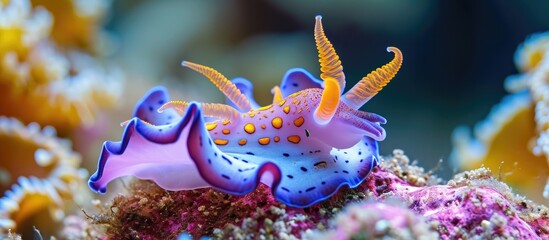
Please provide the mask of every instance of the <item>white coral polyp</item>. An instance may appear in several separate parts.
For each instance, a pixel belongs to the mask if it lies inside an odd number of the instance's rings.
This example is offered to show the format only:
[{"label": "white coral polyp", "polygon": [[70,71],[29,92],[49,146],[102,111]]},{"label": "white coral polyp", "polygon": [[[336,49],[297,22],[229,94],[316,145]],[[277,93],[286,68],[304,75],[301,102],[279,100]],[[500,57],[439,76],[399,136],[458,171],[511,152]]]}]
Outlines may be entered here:
[{"label": "white coral polyp", "polygon": [[3,6],[0,2],[0,28],[15,29],[20,29],[24,32],[23,41],[24,46],[30,47],[49,36],[53,22],[52,16],[48,11],[41,7],[36,7],[33,11],[30,1],[26,0],[17,0],[15,1],[9,1],[8,5]]}]

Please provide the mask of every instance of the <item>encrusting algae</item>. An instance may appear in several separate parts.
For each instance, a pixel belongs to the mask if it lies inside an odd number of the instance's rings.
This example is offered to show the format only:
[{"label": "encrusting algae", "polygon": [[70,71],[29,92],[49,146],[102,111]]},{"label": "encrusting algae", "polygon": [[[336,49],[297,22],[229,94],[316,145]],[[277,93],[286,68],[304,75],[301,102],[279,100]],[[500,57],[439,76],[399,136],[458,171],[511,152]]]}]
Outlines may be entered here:
[{"label": "encrusting algae", "polygon": [[502,180],[508,183],[522,193],[537,201],[547,203],[549,201],[541,196],[549,197],[549,119],[547,115],[549,107],[549,58],[547,52],[549,48],[549,33],[532,35],[528,40],[519,47],[515,55],[515,64],[521,73],[517,75],[508,77],[505,82],[505,88],[512,93],[493,108],[486,120],[476,124],[474,131],[474,139],[471,138],[469,128],[461,127],[455,130],[453,137],[454,149],[451,156],[451,161],[461,169],[474,169],[484,166],[501,175]]},{"label": "encrusting algae", "polygon": [[[88,125],[93,124],[100,109],[114,105],[121,93],[122,75],[120,71],[115,68],[105,67],[83,49],[71,48],[71,45],[83,45],[84,40],[72,39],[65,39],[67,45],[60,44],[52,34],[61,31],[58,35],[72,36],[64,32],[78,27],[70,25],[79,22],[64,23],[73,27],[56,28],[64,18],[54,14],[66,12],[57,10],[52,14],[37,2],[26,0],[0,2],[0,93],[3,97],[0,107],[0,115],[15,117],[25,123],[36,122],[43,125],[50,125],[55,127],[60,131],[73,128],[81,124]],[[90,23],[82,22],[81,27],[86,29],[91,28]],[[67,1],[46,1],[59,3]],[[56,4],[50,4],[53,9]]]}]

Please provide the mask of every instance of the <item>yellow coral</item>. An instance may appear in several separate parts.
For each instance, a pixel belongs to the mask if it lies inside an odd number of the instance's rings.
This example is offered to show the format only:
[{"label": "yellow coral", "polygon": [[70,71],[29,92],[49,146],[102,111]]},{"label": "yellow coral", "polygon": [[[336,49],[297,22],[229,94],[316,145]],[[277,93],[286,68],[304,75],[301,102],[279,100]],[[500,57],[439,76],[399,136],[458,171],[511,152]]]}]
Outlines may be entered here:
[{"label": "yellow coral", "polygon": [[[8,1],[6,5],[0,5],[0,94],[3,98],[0,104],[0,115],[15,116],[25,123],[36,122],[46,125],[52,125],[59,129],[70,129],[83,124],[88,125],[93,123],[99,110],[104,107],[113,105],[117,100],[121,92],[121,86],[122,76],[118,70],[102,66],[93,58],[87,54],[52,41],[50,37],[53,21],[69,21],[57,13],[51,14],[41,5],[33,8],[29,0]],[[85,7],[76,7],[83,1],[77,1],[71,5],[75,8],[73,14],[80,11],[80,16],[99,17],[101,10],[84,11]],[[40,3],[47,7],[60,10],[54,7],[62,7],[65,1],[49,1],[57,3],[47,5],[45,1]],[[67,39],[69,45],[84,45],[83,39]],[[91,28],[91,23],[83,24],[82,28]],[[102,7],[90,8],[93,9],[102,9]],[[57,31],[53,25],[53,33]],[[103,6],[102,4],[91,5]]]},{"label": "yellow coral", "polygon": [[462,169],[474,169],[483,165],[497,173],[501,173],[503,179],[522,193],[537,201],[548,202],[541,194],[546,187],[544,195],[549,198],[549,121],[547,115],[549,108],[549,56],[545,55],[549,48],[549,34],[536,34],[519,47],[515,56],[516,65],[523,73],[506,79],[505,85],[508,90],[515,93],[508,96],[492,110],[487,119],[477,125],[474,132],[475,139],[471,139],[467,128],[457,128],[453,135],[454,149],[451,156],[452,161]]},{"label": "yellow coral", "polygon": [[68,140],[59,139],[55,135],[55,130],[51,127],[40,128],[36,123],[25,126],[15,119],[0,117],[0,143],[2,155],[2,161],[0,161],[0,190],[5,194],[0,200],[0,237],[10,229],[20,232],[29,232],[33,225],[38,227],[43,231],[51,233],[56,230],[56,226],[66,213],[75,209],[75,203],[82,204],[85,200],[90,198],[84,182],[88,171],[78,168],[81,161],[80,156],[71,150]]},{"label": "yellow coral", "polygon": [[537,33],[539,34],[534,34],[527,39],[524,43],[520,45],[515,55],[515,63],[518,69],[522,72],[527,72],[532,70],[536,68],[541,61],[545,56],[549,47],[549,33]]},{"label": "yellow coral", "polygon": [[58,44],[64,46],[69,46],[86,49],[94,48],[94,42],[97,38],[99,25],[106,10],[108,5],[108,0],[88,0],[84,1],[78,0],[31,0],[33,6],[43,6],[53,15],[54,21],[51,34],[54,41]]}]

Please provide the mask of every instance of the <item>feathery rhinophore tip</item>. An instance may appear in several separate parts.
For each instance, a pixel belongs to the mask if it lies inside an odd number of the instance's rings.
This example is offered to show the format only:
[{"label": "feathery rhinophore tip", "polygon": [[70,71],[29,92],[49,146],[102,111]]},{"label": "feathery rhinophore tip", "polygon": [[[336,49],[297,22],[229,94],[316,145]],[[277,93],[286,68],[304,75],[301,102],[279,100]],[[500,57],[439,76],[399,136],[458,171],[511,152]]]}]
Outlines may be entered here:
[{"label": "feathery rhinophore tip", "polygon": [[389,52],[393,52],[394,56],[393,60],[382,67],[375,70],[370,73],[363,78],[351,89],[343,95],[343,100],[346,104],[355,109],[358,109],[379,92],[383,87],[387,85],[390,81],[396,74],[400,68],[402,64],[403,57],[401,52],[398,48],[394,47],[388,47],[387,50]]},{"label": "feathery rhinophore tip", "polygon": [[237,106],[243,111],[247,111],[251,110],[251,105],[249,101],[246,97],[235,85],[219,72],[212,68],[198,64],[186,61],[182,61],[182,66],[187,67],[195,71],[200,73],[208,78],[219,89]]},{"label": "feathery rhinophore tip", "polygon": [[316,45],[318,52],[319,60],[321,67],[321,79],[325,80],[328,78],[335,78],[340,86],[341,92],[345,87],[345,77],[343,72],[343,68],[340,61],[338,56],[330,41],[325,36],[321,20],[321,16],[316,16],[316,20],[315,25],[314,34]]}]

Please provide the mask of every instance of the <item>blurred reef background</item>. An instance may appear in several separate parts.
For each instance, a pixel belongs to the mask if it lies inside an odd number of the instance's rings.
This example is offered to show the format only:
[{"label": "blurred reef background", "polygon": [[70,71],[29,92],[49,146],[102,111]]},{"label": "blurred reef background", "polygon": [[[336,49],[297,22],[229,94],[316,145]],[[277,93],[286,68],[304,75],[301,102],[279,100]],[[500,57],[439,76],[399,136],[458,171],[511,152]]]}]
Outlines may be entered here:
[{"label": "blurred reef background", "polygon": [[[168,86],[173,99],[224,103],[225,97],[211,83],[192,71],[185,70],[179,65],[182,59],[212,66],[229,78],[244,77],[254,82],[256,98],[261,105],[271,102],[271,87],[279,83],[287,69],[301,66],[315,75],[320,73],[312,33],[314,16],[321,14],[325,20],[324,26],[345,68],[347,86],[352,86],[366,74],[390,60],[393,56],[385,51],[386,46],[396,46],[403,51],[404,63],[396,78],[361,110],[377,113],[387,118],[387,139],[379,143],[381,155],[390,155],[394,149],[404,149],[410,158],[426,169],[436,168],[435,175],[449,181],[457,171],[473,169],[480,166],[451,163],[452,135],[459,125],[473,126],[487,117],[490,110],[508,94],[503,83],[509,76],[527,72],[514,58],[517,47],[531,35],[549,30],[548,1],[439,1],[431,0],[409,1],[337,1],[241,0],[228,1],[218,0],[115,0],[0,0],[0,161],[0,190],[4,193],[0,208],[0,230],[17,227],[18,232],[31,233],[33,226],[45,222],[55,223],[39,229],[48,236],[64,231],[65,236],[87,229],[78,210],[100,205],[86,185],[89,172],[95,168],[102,142],[108,139],[117,141],[123,129],[117,124],[130,118],[134,103],[153,85]],[[536,184],[533,189],[520,190],[522,166],[504,162],[501,168],[495,162],[488,166],[496,176],[516,175],[511,186],[535,201],[547,205],[548,201],[541,197],[541,188],[549,173],[547,159],[538,160],[541,171],[523,184]]]}]

